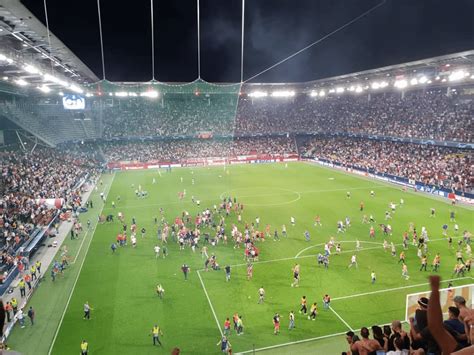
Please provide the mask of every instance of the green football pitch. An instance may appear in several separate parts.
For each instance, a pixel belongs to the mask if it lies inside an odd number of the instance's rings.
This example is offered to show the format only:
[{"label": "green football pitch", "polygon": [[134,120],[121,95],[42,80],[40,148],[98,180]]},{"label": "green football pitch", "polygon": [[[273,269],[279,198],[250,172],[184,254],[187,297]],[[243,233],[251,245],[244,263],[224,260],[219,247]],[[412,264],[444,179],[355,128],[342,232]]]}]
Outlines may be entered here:
[{"label": "green football pitch", "polygon": [[[15,328],[8,345],[24,354],[78,354],[82,338],[88,341],[91,354],[169,354],[174,347],[179,347],[183,354],[218,354],[220,349],[216,344],[220,340],[223,323],[236,312],[243,317],[244,333],[238,337],[232,329],[230,340],[234,353],[268,348],[272,354],[337,354],[346,349],[342,335],[330,337],[352,329],[404,319],[406,294],[428,290],[427,273],[418,271],[420,265],[415,246],[410,245],[406,253],[410,279],[402,278],[398,255],[402,250],[402,234],[413,221],[419,230],[425,225],[429,233],[429,264],[436,252],[442,255],[441,274],[446,286],[455,264],[455,248],[449,250],[447,240],[442,237],[442,224],[449,224],[448,232],[454,236],[453,223],[449,221],[449,213],[454,209],[460,230],[473,230],[473,210],[459,206],[453,207],[446,201],[410,191],[404,192],[400,187],[305,163],[238,165],[227,167],[176,168],[169,172],[153,170],[120,172],[102,175],[103,182],[92,195],[96,207],[80,217],[84,226],[88,218],[93,221],[92,229],[84,232],[78,240],[65,241],[74,262],[55,283],[47,276],[30,302],[37,310],[37,324],[23,329]],[[228,244],[208,245],[209,254],[214,253],[220,266],[231,265],[232,279],[226,283],[224,270],[203,272],[204,261],[199,250],[194,253],[189,247],[180,251],[178,245],[169,240],[167,257],[156,259],[153,248],[158,243],[155,216],[160,218],[160,208],[164,209],[164,218],[170,223],[185,210],[193,216],[207,207],[211,209],[228,195],[244,205],[241,224],[233,213],[225,219],[227,236],[234,222],[242,232],[245,221],[251,223],[260,217],[260,230],[269,223],[272,233],[286,223],[288,235],[277,242],[270,238],[258,243],[260,258],[254,265],[253,280],[247,281],[243,247],[236,250],[230,236]],[[118,221],[95,225],[101,207],[104,215],[122,212],[128,225],[136,218],[139,231],[143,226],[148,231],[143,239],[137,232],[137,247],[119,247],[114,255],[110,248],[122,226]],[[397,258],[382,248],[384,237],[377,224],[385,223],[384,216],[390,202],[398,204],[392,220],[393,235],[386,238],[397,245]],[[331,256],[328,270],[318,265],[316,257],[331,236],[341,243],[342,253]],[[320,306],[315,322],[298,313],[302,295]],[[163,348],[153,347],[150,330],[157,323],[163,331]],[[363,214],[375,216],[376,239],[369,239],[370,224],[362,224]],[[292,266],[301,264],[300,287],[292,287]],[[353,223],[345,233],[337,233],[337,221],[344,220],[348,215]],[[272,321],[275,312],[281,315],[281,333],[274,336]],[[90,320],[83,320],[83,305],[87,300],[93,309]],[[296,314],[296,328],[288,331],[288,313],[293,310]],[[455,286],[472,283],[471,275],[453,280]],[[322,309],[323,294],[332,296],[331,309]],[[180,266],[185,263],[190,266],[189,280],[185,282]],[[265,303],[258,304],[258,290],[262,286],[266,292]],[[348,268],[352,254],[357,254],[359,268]],[[155,288],[160,282],[165,290],[164,299],[157,297]],[[141,199],[134,194],[139,184],[149,197]],[[100,203],[98,195],[103,190],[107,196],[105,207]],[[322,226],[313,226],[315,215],[321,215]],[[177,193],[186,189],[186,197],[180,201]],[[372,285],[370,273],[376,271],[377,281]],[[305,241],[304,230],[310,231],[311,241]],[[430,218],[430,208],[436,208],[436,218]],[[361,250],[356,252],[356,238],[361,242]],[[366,205],[363,213],[358,209],[361,201]],[[200,206],[192,202],[192,196],[201,201]],[[289,223],[292,215],[296,220],[295,227]],[[398,205],[402,197],[404,205]]]}]

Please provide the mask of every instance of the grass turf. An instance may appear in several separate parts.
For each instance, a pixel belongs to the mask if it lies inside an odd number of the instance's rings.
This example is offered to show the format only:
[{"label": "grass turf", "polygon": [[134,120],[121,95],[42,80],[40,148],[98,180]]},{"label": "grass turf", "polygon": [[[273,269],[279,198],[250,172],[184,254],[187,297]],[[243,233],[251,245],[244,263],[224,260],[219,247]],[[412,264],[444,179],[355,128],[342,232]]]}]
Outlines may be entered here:
[{"label": "grass turf", "polygon": [[[222,167],[187,169],[175,169],[170,173],[151,171],[117,172],[103,213],[123,212],[129,226],[132,216],[136,217],[138,226],[147,228],[147,236],[143,239],[138,235],[138,246],[121,248],[112,256],[110,246],[121,226],[118,222],[98,225],[82,268],[77,263],[73,266],[80,274],[53,348],[52,354],[76,354],[82,339],[88,339],[91,354],[129,354],[168,353],[176,345],[186,354],[217,354],[220,334],[202,284],[206,289],[220,325],[236,312],[242,315],[245,328],[243,336],[230,335],[230,340],[236,352],[318,337],[380,323],[405,317],[405,294],[427,290],[428,285],[410,287],[427,282],[427,273],[418,272],[419,264],[415,248],[411,246],[407,256],[410,280],[401,279],[401,264],[380,246],[384,238],[378,228],[375,241],[368,238],[369,226],[361,224],[362,214],[374,214],[378,223],[384,223],[383,218],[390,201],[397,203],[403,197],[406,205],[398,208],[392,221],[393,236],[388,239],[400,245],[402,232],[414,221],[419,229],[425,225],[430,233],[430,262],[435,252],[442,252],[441,276],[450,280],[455,259],[454,250],[447,249],[447,241],[441,238],[441,225],[448,222],[451,234],[454,224],[449,222],[449,212],[454,208],[444,201],[429,198],[425,195],[403,191],[398,187],[303,163],[291,163],[287,168],[282,164],[231,166],[226,174]],[[223,271],[199,272],[203,283],[196,272],[204,267],[200,252],[193,253],[189,248],[181,252],[176,245],[170,242],[168,258],[156,260],[152,248],[157,242],[154,220],[161,206],[169,223],[185,209],[193,216],[200,210],[218,204],[222,195],[235,197],[245,205],[243,220],[252,223],[258,215],[263,226],[269,224],[280,231],[282,223],[287,225],[288,237],[274,243],[271,239],[259,244],[261,252],[260,262],[254,264],[254,279],[247,282],[242,249],[234,250],[232,242],[209,249],[216,254],[220,266],[233,265],[231,282],[226,283]],[[40,353],[37,343],[50,344],[59,319],[58,312],[70,294],[57,289],[60,282],[73,286],[73,275],[67,275],[53,286],[48,279],[33,298],[38,314],[37,328],[15,329],[10,342],[13,347],[26,354]],[[310,321],[296,313],[296,330],[287,331],[289,310],[298,312],[301,295],[306,295],[309,302],[318,302],[320,312],[316,321]],[[314,255],[323,250],[322,244],[334,235],[342,244],[343,254],[331,256],[329,270],[318,267]],[[460,207],[454,207],[460,230],[473,230],[473,211]],[[153,348],[150,331],[153,324],[159,324],[163,331],[163,349]],[[364,248],[358,253],[359,269],[347,269],[357,238]],[[336,222],[346,216],[352,217],[352,227],[344,234],[336,235]],[[297,261],[301,266],[301,286],[291,289],[292,275],[291,269]],[[318,351],[318,342],[294,346],[280,351]],[[272,317],[277,311],[282,317],[282,330],[279,336],[273,335]],[[91,321],[82,320],[82,306],[87,300],[93,308]],[[150,193],[148,198],[138,200],[131,185],[140,185]],[[41,323],[42,301],[51,305],[49,321]],[[257,305],[257,290],[262,285],[268,294],[264,305]],[[333,311],[322,309],[322,295],[331,294]],[[190,280],[185,282],[180,267],[184,262],[191,266]],[[161,283],[166,290],[164,300],[159,300],[154,291],[157,283]],[[398,288],[403,286],[407,288],[347,298],[362,293]],[[322,227],[313,227],[315,214],[321,215]],[[378,274],[375,286],[370,283],[370,274],[373,269]],[[311,241],[307,243],[302,235],[306,228],[311,232]],[[178,200],[177,193],[185,188],[187,193],[183,201]],[[191,195],[201,200],[201,208],[191,202]],[[455,285],[471,283],[472,279],[455,280]],[[227,231],[236,218],[232,216],[226,220]],[[436,208],[436,218],[429,218],[430,207]],[[365,212],[359,212],[359,201],[365,201]],[[296,217],[296,227],[290,225],[290,216]],[[104,184],[110,184],[111,176],[104,176]],[[346,191],[351,191],[351,199],[346,198]],[[375,190],[375,197],[370,197],[370,190]],[[52,304],[50,297],[60,297]],[[333,353],[338,353],[345,348],[336,348]],[[112,200],[117,204],[115,210],[111,206]],[[151,184],[154,177],[158,184]]]}]

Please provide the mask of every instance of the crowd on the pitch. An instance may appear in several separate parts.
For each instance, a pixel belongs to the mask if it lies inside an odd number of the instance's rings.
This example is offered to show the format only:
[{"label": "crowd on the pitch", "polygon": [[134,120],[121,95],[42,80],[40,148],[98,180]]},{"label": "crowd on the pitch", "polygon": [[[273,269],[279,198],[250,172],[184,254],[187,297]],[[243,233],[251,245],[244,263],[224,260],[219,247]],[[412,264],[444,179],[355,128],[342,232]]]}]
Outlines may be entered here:
[{"label": "crowd on the pitch", "polygon": [[180,99],[164,97],[157,102],[140,99],[114,100],[113,105],[104,107],[104,137],[182,136],[195,137],[202,132],[211,132],[215,135],[238,135],[297,133],[345,133],[368,134],[396,137],[408,137],[467,142],[472,142],[474,127],[473,119],[474,109],[473,102],[452,90],[448,97],[446,89],[425,91],[411,91],[406,93],[403,98],[401,92],[374,93],[369,96],[348,94],[327,96],[323,98],[315,98],[304,95],[284,99],[266,98],[253,98],[243,95],[238,98],[234,95],[212,95],[208,97],[185,97]]},{"label": "crowd on the pitch", "polygon": [[429,145],[411,144],[395,142],[360,139],[336,138],[311,138],[301,146],[302,155],[312,156],[341,164],[348,167],[354,167],[366,171],[395,175],[428,184],[470,192],[474,186],[474,176],[471,167],[473,159],[472,151]]},{"label": "crowd on the pitch", "polygon": [[261,154],[272,155],[295,154],[297,151],[293,138],[280,137],[276,138],[263,137],[259,138],[217,139],[155,141],[136,143],[113,142],[104,144],[102,149],[108,161],[131,161],[150,162],[148,161],[177,162],[186,159],[220,157],[235,157],[241,155],[248,155]]}]

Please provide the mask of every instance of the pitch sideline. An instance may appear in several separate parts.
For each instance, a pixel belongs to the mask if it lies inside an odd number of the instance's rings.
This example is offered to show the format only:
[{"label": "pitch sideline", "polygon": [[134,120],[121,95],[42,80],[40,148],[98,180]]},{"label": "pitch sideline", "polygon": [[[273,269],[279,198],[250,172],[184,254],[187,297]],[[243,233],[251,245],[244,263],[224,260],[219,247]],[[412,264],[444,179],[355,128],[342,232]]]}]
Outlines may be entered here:
[{"label": "pitch sideline", "polygon": [[[80,275],[90,247],[96,228],[99,223],[97,222],[94,227],[92,234],[89,240],[85,254],[80,266],[71,290],[63,312],[59,323],[49,349],[48,355],[51,355],[53,348],[61,327],[70,302]],[[114,172],[112,179],[108,188],[107,194],[105,194],[105,200],[107,197],[113,184],[116,175]],[[99,215],[101,215],[105,206],[104,202]],[[107,188],[107,185],[104,189],[104,192]]]}]

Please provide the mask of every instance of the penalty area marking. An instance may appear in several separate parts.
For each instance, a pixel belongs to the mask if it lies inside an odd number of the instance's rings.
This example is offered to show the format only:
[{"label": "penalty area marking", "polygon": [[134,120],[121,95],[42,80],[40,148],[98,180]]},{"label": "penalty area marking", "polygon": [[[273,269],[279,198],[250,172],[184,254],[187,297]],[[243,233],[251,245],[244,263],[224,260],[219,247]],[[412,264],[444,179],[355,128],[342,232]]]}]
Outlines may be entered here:
[{"label": "penalty area marking", "polygon": [[[419,283],[421,284],[409,285],[394,288],[378,290],[369,292],[367,292],[345,296],[337,297],[330,299],[334,301],[353,298],[370,295],[400,290],[418,287],[425,286],[429,285],[429,283]],[[474,279],[473,277],[462,277],[460,278],[459,278],[443,280],[440,282],[448,282],[461,280],[468,279]]]},{"label": "penalty area marking", "polygon": [[207,299],[213,315],[220,333],[222,337],[224,335],[222,329],[221,329],[219,321],[213,306],[204,283],[200,274],[200,272],[198,269],[197,273],[202,287]]},{"label": "penalty area marking", "polygon": [[[73,285],[66,303],[64,310],[62,314],[54,336],[47,355],[51,355],[53,348],[61,327],[67,310],[73,294],[80,275],[90,247],[96,228],[99,223],[97,222],[94,227],[91,238],[89,240],[85,254],[83,259],[81,263]],[[115,172],[110,183],[108,191],[105,197],[106,199],[116,176]],[[102,214],[105,205],[104,201],[100,214]],[[104,192],[107,187],[107,185],[104,189]]]},{"label": "penalty area marking", "polygon": [[349,328],[349,330],[354,331],[354,330],[340,315],[330,306],[329,305],[329,309],[338,317],[341,322],[345,324],[345,326]]}]

